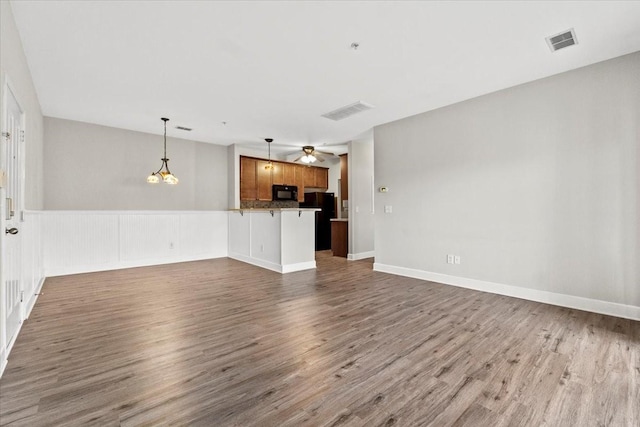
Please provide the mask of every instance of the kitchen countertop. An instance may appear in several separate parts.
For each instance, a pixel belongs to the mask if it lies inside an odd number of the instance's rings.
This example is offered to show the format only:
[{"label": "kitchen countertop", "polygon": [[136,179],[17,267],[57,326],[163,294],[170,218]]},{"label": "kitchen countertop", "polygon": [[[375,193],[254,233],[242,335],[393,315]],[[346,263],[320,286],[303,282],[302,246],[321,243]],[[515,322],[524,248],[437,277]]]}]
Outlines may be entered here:
[{"label": "kitchen countertop", "polygon": [[295,208],[277,208],[247,208],[233,209],[229,209],[229,211],[236,212],[244,211],[253,212],[263,212],[278,211],[276,212],[285,211],[320,211],[320,208],[309,208],[305,207]]}]

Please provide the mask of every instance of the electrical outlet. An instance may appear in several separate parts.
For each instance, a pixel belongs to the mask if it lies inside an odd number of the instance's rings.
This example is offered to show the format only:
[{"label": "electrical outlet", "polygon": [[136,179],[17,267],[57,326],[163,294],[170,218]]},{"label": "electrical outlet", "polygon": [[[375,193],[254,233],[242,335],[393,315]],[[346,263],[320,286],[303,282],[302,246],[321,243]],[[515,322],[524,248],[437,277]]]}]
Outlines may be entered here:
[{"label": "electrical outlet", "polygon": [[457,265],[461,264],[461,257],[456,255],[454,258],[454,264],[459,264]]},{"label": "electrical outlet", "polygon": [[387,213],[392,213],[392,206],[390,205],[385,205],[384,208],[384,212]]},{"label": "electrical outlet", "polygon": [[454,262],[454,255],[448,254],[447,257],[447,263],[449,264],[453,264]]}]

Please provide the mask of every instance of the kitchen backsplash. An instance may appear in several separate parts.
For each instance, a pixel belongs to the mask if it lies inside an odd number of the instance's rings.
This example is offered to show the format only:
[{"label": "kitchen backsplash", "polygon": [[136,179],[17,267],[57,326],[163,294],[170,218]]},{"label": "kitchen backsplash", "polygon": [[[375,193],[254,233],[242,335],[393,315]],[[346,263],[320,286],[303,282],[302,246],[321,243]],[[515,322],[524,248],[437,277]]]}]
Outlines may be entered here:
[{"label": "kitchen backsplash", "polygon": [[299,203],[295,201],[250,201],[246,200],[240,202],[240,209],[257,209],[280,208],[299,208]]}]

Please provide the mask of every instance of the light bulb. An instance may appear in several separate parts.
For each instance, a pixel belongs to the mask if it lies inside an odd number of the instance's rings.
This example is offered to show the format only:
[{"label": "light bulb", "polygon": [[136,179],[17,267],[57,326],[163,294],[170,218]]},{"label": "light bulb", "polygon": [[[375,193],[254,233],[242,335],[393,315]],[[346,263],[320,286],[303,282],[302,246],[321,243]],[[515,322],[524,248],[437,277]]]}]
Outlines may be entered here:
[{"label": "light bulb", "polygon": [[304,156],[300,159],[303,163],[307,164],[310,163],[310,160],[308,156]]},{"label": "light bulb", "polygon": [[309,158],[309,162],[313,163],[314,162],[317,160],[316,157],[312,156],[314,155],[309,154],[308,157]]},{"label": "light bulb", "polygon": [[147,177],[147,183],[155,184],[160,182],[159,177],[154,173],[153,173]]},{"label": "light bulb", "polygon": [[163,181],[168,184],[173,185],[178,184],[179,181],[178,178],[173,175],[169,173],[165,174],[167,175],[164,175]]}]

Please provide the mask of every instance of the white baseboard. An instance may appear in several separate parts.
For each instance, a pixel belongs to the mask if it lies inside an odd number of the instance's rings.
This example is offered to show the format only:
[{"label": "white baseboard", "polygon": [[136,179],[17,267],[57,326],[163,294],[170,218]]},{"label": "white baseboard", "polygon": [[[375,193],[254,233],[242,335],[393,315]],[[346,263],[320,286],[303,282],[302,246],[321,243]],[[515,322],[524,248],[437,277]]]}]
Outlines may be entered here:
[{"label": "white baseboard", "polygon": [[306,270],[313,269],[317,268],[316,267],[316,262],[315,260],[313,261],[305,262],[293,264],[282,265],[282,273],[287,273]]},{"label": "white baseboard", "polygon": [[476,290],[534,301],[554,305],[635,320],[640,320],[640,307],[605,301],[520,287],[461,277],[378,263],[374,263],[373,268],[376,271],[414,278]]},{"label": "white baseboard", "polygon": [[87,273],[122,269],[175,263],[197,261],[209,259],[222,258],[227,256],[227,254],[206,254],[207,255],[181,257],[168,259],[167,258],[151,259],[136,261],[103,264],[99,265],[94,265],[74,266],[55,268],[49,268],[45,273],[46,277],[51,277]]},{"label": "white baseboard", "polygon": [[26,308],[25,313],[25,319],[28,319],[31,313],[40,294],[45,281],[45,277],[42,277],[40,280],[36,290],[33,296],[30,300]]},{"label": "white baseboard", "polygon": [[3,349],[1,350],[0,351],[0,379],[8,363],[7,356],[7,355],[4,349]]},{"label": "white baseboard", "polygon": [[364,252],[352,254],[348,254],[347,257],[348,260],[358,260],[375,257],[375,251],[366,251],[368,252]]},{"label": "white baseboard", "polygon": [[316,262],[314,261],[292,264],[283,265],[264,260],[258,259],[234,252],[230,252],[228,257],[243,262],[263,268],[280,273],[286,273],[316,268]]}]

